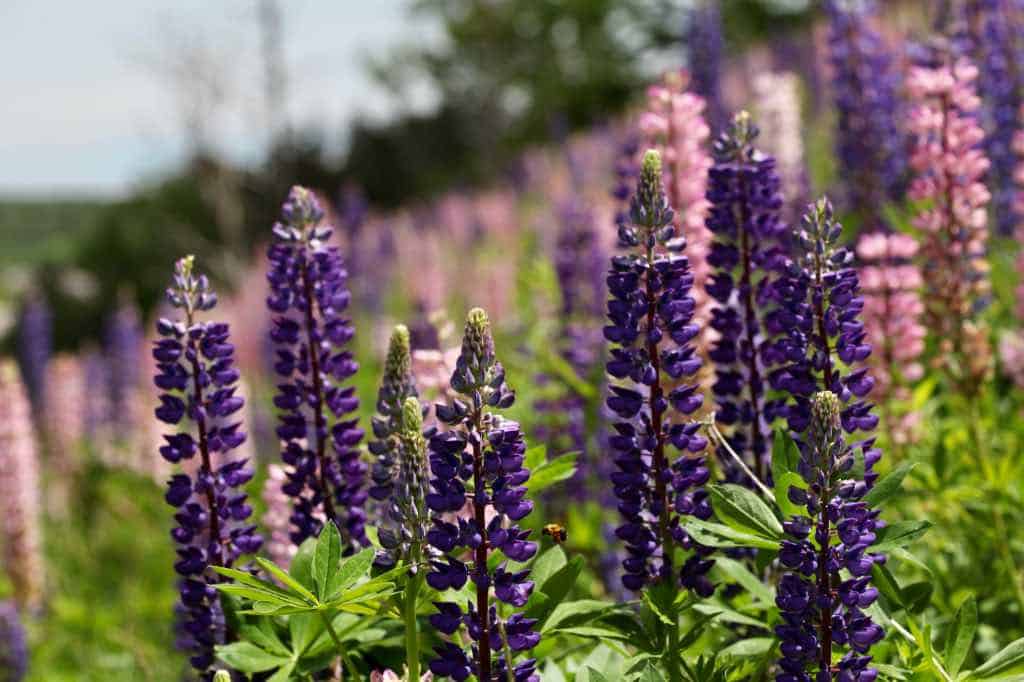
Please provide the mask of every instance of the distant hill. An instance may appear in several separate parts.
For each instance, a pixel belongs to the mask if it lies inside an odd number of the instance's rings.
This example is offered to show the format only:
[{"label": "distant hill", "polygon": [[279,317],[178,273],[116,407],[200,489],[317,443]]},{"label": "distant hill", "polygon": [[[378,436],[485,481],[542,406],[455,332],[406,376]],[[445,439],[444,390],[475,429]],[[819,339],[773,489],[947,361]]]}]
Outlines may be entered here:
[{"label": "distant hill", "polygon": [[13,265],[28,267],[45,263],[67,262],[78,239],[95,225],[96,221],[108,204],[100,200],[0,200],[0,269]]}]

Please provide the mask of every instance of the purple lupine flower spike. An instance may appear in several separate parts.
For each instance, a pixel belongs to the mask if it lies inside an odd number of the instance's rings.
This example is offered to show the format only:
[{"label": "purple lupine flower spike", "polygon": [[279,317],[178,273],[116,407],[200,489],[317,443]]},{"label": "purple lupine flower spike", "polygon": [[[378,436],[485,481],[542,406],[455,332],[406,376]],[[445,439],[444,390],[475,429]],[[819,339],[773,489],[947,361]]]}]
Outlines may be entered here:
[{"label": "purple lupine flower spike", "polygon": [[690,12],[686,33],[687,55],[693,90],[706,101],[706,118],[713,133],[717,134],[728,122],[728,116],[721,92],[724,43],[722,20],[718,0],[703,0]]},{"label": "purple lupine flower spike", "polygon": [[13,602],[0,602],[0,679],[4,682],[21,682],[27,673],[28,668],[29,656],[26,633],[17,608]]},{"label": "purple lupine flower spike", "polygon": [[354,387],[343,385],[359,368],[351,352],[345,349],[355,331],[345,313],[350,301],[346,271],[337,248],[326,245],[333,229],[323,223],[324,213],[315,196],[305,188],[295,186],[282,207],[282,220],[273,226],[274,243],[268,249],[270,294],[266,304],[276,315],[269,335],[276,348],[275,372],[282,378],[274,403],[281,412],[276,433],[282,442],[282,459],[290,467],[285,492],[294,498],[292,541],[297,544],[318,534],[326,520],[334,521],[350,548],[365,544],[366,463],[361,461],[358,446],[364,435],[354,414],[359,407]]},{"label": "purple lupine flower spike", "polygon": [[848,206],[863,216],[865,230],[884,228],[886,224],[881,209],[887,201],[901,199],[906,179],[907,138],[900,132],[898,123],[901,119],[899,93],[902,87],[893,55],[874,26],[875,5],[873,1],[853,3],[842,0],[828,0],[826,7],[829,20],[829,60],[832,67],[832,92],[838,114],[836,140],[837,154],[846,192],[844,198]]},{"label": "purple lupine flower spike", "polygon": [[[874,681],[878,672],[870,667],[869,648],[884,637],[884,630],[864,612],[878,598],[878,590],[869,583],[873,564],[885,561],[883,556],[869,552],[877,530],[883,526],[877,510],[871,510],[862,499],[869,486],[852,476],[855,449],[845,442],[840,418],[841,402],[832,391],[819,391],[810,400],[810,423],[799,445],[801,453],[799,473],[806,487],[791,486],[787,495],[796,504],[806,507],[807,516],[795,515],[783,524],[787,535],[780,548],[780,561],[788,570],[780,580],[776,599],[783,621],[775,630],[781,640],[780,679],[804,682],[824,679]],[[848,651],[837,664],[833,664],[833,649],[843,645]]]},{"label": "purple lupine flower spike", "polygon": [[243,399],[236,395],[239,372],[234,366],[234,349],[230,342],[228,324],[197,321],[197,313],[212,310],[217,300],[205,275],[194,274],[194,259],[190,256],[177,261],[172,286],[166,291],[169,303],[182,311],[182,320],[160,319],[156,327],[160,337],[151,351],[159,369],[153,380],[161,392],[155,414],[160,421],[178,428],[166,436],[159,453],[170,463],[182,463],[184,471],[171,476],[164,499],[178,510],[174,517],[177,524],[170,534],[178,545],[175,571],[181,576],[179,613],[184,617],[180,644],[192,652],[190,662],[197,671],[206,672],[214,662],[214,646],[230,640],[217,592],[212,585],[220,579],[208,569],[212,566],[231,566],[243,555],[259,551],[263,540],[248,519],[252,512],[245,493],[238,489],[253,477],[244,460],[233,459],[229,454],[246,440],[236,415],[243,406]]},{"label": "purple lupine flower spike", "polygon": [[18,334],[18,358],[22,377],[30,399],[34,413],[38,414],[45,403],[45,380],[46,368],[52,352],[53,338],[53,316],[45,297],[40,293],[33,291],[26,300],[20,314]]},{"label": "purple lupine flower spike", "polygon": [[[710,476],[701,453],[708,443],[698,434],[699,423],[671,420],[671,411],[685,417],[700,408],[703,396],[696,384],[680,383],[666,394],[665,382],[692,380],[702,364],[691,342],[699,330],[693,319],[695,303],[689,292],[694,280],[683,252],[686,239],[677,236],[663,188],[660,154],[650,149],[644,156],[640,179],[630,207],[629,221],[619,225],[619,245],[625,253],[614,257],[607,280],[611,297],[608,303],[609,324],[604,328],[605,337],[612,345],[606,371],[620,383],[611,386],[607,405],[619,418],[610,441],[618,470],[611,477],[624,521],[615,533],[627,546],[628,556],[623,562],[623,585],[637,591],[652,581],[675,580],[671,554],[674,544],[697,550],[680,570],[681,584],[706,597],[715,589],[705,576],[712,564],[679,524],[681,514],[707,519],[712,512],[703,486]],[[669,445],[684,454],[670,461]]]},{"label": "purple lupine flower spike", "polygon": [[[505,370],[496,359],[489,321],[485,312],[477,307],[468,313],[462,347],[450,384],[458,396],[450,403],[436,406],[437,417],[450,428],[435,434],[430,441],[431,490],[425,501],[434,514],[433,527],[427,537],[431,546],[448,558],[434,559],[425,581],[436,590],[461,589],[470,578],[476,586],[476,600],[465,611],[455,602],[437,601],[438,613],[430,617],[430,623],[444,635],[453,635],[462,624],[475,644],[470,656],[453,641],[434,649],[437,656],[429,665],[434,674],[464,681],[473,673],[480,681],[504,680],[509,664],[517,681],[540,682],[533,658],[514,664],[501,652],[505,645],[513,653],[528,651],[538,644],[541,636],[532,629],[536,621],[517,612],[502,621],[491,599],[491,587],[497,600],[515,607],[523,606],[534,588],[528,571],[510,571],[504,562],[490,572],[487,565],[491,550],[499,550],[510,560],[523,563],[534,556],[538,547],[516,523],[532,512],[533,504],[526,496],[530,471],[523,467],[526,446],[518,423],[503,419],[496,411],[512,406],[515,396],[505,382]],[[456,557],[471,551],[471,566]],[[457,522],[450,521],[452,513],[458,516]]]},{"label": "purple lupine flower spike", "polygon": [[[758,133],[747,112],[741,112],[714,146],[715,166],[710,170],[708,197],[712,205],[706,224],[714,236],[708,260],[715,270],[707,286],[708,293],[715,301],[710,324],[719,334],[709,355],[716,367],[716,381],[711,388],[716,400],[716,420],[732,427],[729,442],[734,451],[745,457],[760,480],[767,480],[770,468],[771,423],[777,411],[765,398],[767,370],[764,351],[768,341],[764,333],[764,318],[772,276],[785,260],[782,244],[786,226],[780,217],[783,204],[775,160],[764,155],[753,146]],[[729,469],[730,478],[740,478],[741,472]],[[732,461],[723,456],[726,465]]]}]

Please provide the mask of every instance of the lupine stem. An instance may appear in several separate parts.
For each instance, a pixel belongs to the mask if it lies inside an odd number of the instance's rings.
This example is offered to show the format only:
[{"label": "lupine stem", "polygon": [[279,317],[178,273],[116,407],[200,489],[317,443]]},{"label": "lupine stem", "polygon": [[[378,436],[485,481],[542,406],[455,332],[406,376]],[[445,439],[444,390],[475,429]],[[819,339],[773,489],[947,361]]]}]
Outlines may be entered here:
[{"label": "lupine stem", "polygon": [[718,445],[722,446],[763,495],[773,504],[775,503],[775,498],[774,494],[750,469],[734,449],[729,445],[728,441],[718,429],[714,420],[715,415],[712,413],[706,423],[708,431]]},{"label": "lupine stem", "polygon": [[[419,643],[419,634],[417,618],[417,604],[419,591],[423,580],[422,570],[418,569],[416,573],[411,576],[405,591],[404,620],[405,624],[406,664],[408,673],[407,678],[410,682],[418,682],[420,678]],[[414,559],[414,563],[418,563],[418,559]]]},{"label": "lupine stem", "polygon": [[[482,414],[479,407],[472,417],[473,438],[474,519],[481,535],[481,541],[475,551],[475,564],[474,569],[477,573],[476,588],[478,619],[480,635],[478,641],[479,670],[478,679],[483,680],[491,680],[490,626],[489,619],[489,580],[487,574],[487,558],[488,542],[485,509],[483,501],[484,482],[483,475],[483,456],[480,439],[482,430],[481,425]],[[511,659],[506,662],[511,667]]]}]

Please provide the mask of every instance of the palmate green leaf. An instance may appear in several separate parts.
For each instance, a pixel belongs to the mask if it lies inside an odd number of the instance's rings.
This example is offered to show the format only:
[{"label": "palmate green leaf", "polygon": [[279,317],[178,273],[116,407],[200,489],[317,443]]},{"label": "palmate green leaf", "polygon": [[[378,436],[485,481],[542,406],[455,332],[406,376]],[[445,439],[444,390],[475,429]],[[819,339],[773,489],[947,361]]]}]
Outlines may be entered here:
[{"label": "palmate green leaf", "polygon": [[554,545],[539,555],[530,567],[530,579],[534,581],[535,585],[543,585],[551,575],[567,564],[567,558],[561,546]]},{"label": "palmate green leaf", "polygon": [[863,501],[867,503],[871,508],[877,507],[898,493],[900,490],[904,479],[916,465],[916,462],[904,462],[899,466],[888,474],[879,479],[871,490],[864,496]]},{"label": "palmate green leaf", "polygon": [[300,545],[296,554],[292,559],[289,569],[289,574],[309,590],[315,590],[315,583],[312,577],[312,564],[317,538],[308,538]]},{"label": "palmate green leaf", "polygon": [[727,525],[738,531],[749,533],[777,542],[781,539],[783,532],[782,525],[768,506],[756,493],[744,487],[733,484],[708,485],[708,490],[716,516]]},{"label": "palmate green leaf", "polygon": [[971,672],[967,679],[971,680],[984,679],[1008,679],[1013,675],[1024,672],[1024,637],[1012,642],[994,655],[978,668]]},{"label": "palmate green leaf", "polygon": [[340,593],[353,585],[362,577],[368,573],[374,560],[375,552],[374,548],[367,548],[356,554],[345,558],[328,579],[325,592],[324,601],[334,600]]},{"label": "palmate green leaf", "polygon": [[291,639],[291,647],[300,655],[307,651],[308,647],[325,631],[322,620],[314,613],[298,614],[290,616],[288,620],[288,626]]},{"label": "palmate green leaf", "polygon": [[292,674],[295,668],[295,662],[290,660],[287,664],[280,668],[273,676],[269,678],[267,682],[289,682],[292,678]]},{"label": "palmate green leaf", "polygon": [[570,452],[559,456],[538,466],[531,474],[527,484],[532,494],[545,490],[555,484],[566,480],[572,477],[576,470],[576,462],[579,452]]},{"label": "palmate green leaf", "polygon": [[252,642],[261,648],[271,653],[286,657],[291,655],[290,650],[279,637],[272,619],[266,618],[260,618],[241,625],[239,629],[239,633],[243,639]]},{"label": "palmate green leaf", "polygon": [[534,605],[526,610],[526,616],[538,619],[537,627],[543,627],[544,623],[555,607],[564,600],[577,581],[584,567],[584,559],[580,556],[575,556],[571,560],[548,577],[540,586],[540,591],[546,599],[537,601]]},{"label": "palmate green leaf", "polygon": [[924,535],[933,525],[930,521],[924,520],[896,522],[876,531],[876,541],[870,548],[872,552],[884,552],[899,547],[904,547],[912,543]]},{"label": "palmate green leaf", "polygon": [[311,574],[315,587],[315,592],[318,598],[323,601],[328,600],[328,583],[338,571],[338,566],[341,556],[341,541],[340,534],[336,526],[332,521],[328,521],[324,526],[321,531],[314,548],[313,560],[311,566]]},{"label": "palmate green leaf", "polygon": [[277,655],[264,650],[250,642],[242,641],[224,645],[217,645],[216,650],[217,657],[231,667],[246,673],[255,673],[268,671],[286,664],[290,661],[290,657]]},{"label": "palmate green leaf", "polygon": [[761,658],[766,656],[771,653],[777,641],[774,637],[755,637],[740,640],[726,647],[719,652],[719,657],[728,657],[740,659],[749,658]]},{"label": "palmate green leaf", "polygon": [[944,649],[944,659],[948,672],[954,676],[958,674],[969,653],[978,626],[978,614],[976,601],[973,594],[966,598],[957,611],[952,625],[947,634]]},{"label": "palmate green leaf", "polygon": [[797,473],[800,456],[795,443],[785,429],[777,428],[774,433],[771,466],[773,480],[777,482],[787,473]]},{"label": "palmate green leaf", "polygon": [[311,604],[318,604],[317,600],[314,594],[303,585],[283,570],[270,561],[261,557],[256,557],[256,561],[259,566],[276,578],[287,587],[291,588],[294,592]]},{"label": "palmate green leaf", "polygon": [[725,556],[715,558],[714,570],[720,572],[740,585],[758,601],[772,606],[776,600],[773,590],[752,573],[744,564]]},{"label": "palmate green leaf", "polygon": [[694,606],[693,610],[699,613],[713,616],[722,621],[727,622],[754,627],[766,630],[770,630],[768,623],[719,604],[705,603],[699,603]]},{"label": "palmate green leaf", "polygon": [[711,547],[722,548],[754,548],[770,550],[778,550],[780,541],[768,539],[752,533],[742,532],[724,524],[705,521],[691,517],[686,519],[684,523],[685,530],[700,544]]},{"label": "palmate green leaf", "polygon": [[579,600],[560,603],[556,605],[540,629],[542,634],[560,627],[571,627],[584,625],[623,608],[622,605],[604,601],[594,600]]},{"label": "palmate green leaf", "polygon": [[234,583],[221,583],[215,585],[215,588],[221,592],[241,597],[248,599],[256,604],[267,604],[275,607],[286,606],[301,608],[305,608],[307,605],[299,599],[289,596],[282,597],[277,594],[255,588],[245,585],[241,585]]},{"label": "palmate green leaf", "polygon": [[784,472],[778,477],[773,479],[775,484],[773,495],[776,503],[784,518],[789,518],[795,515],[807,516],[807,512],[806,508],[791,501],[788,492],[791,487],[806,488],[806,484],[800,476],[793,472]]},{"label": "palmate green leaf", "polygon": [[[261,593],[268,595],[267,599],[248,597],[258,601],[275,601],[268,597],[273,595],[279,601],[302,603],[293,594],[270,582],[264,581],[247,572],[229,568],[213,566],[213,570],[221,575]],[[230,585],[221,582],[217,587]],[[228,593],[241,594],[236,591],[232,592]]]},{"label": "palmate green leaf", "polygon": [[578,682],[609,682],[607,677],[606,677],[600,672],[595,669],[588,666],[577,672],[575,680]]},{"label": "palmate green leaf", "polygon": [[532,472],[542,465],[547,459],[547,445],[537,445],[526,450],[524,457],[524,462],[523,466]]},{"label": "palmate green leaf", "polygon": [[883,564],[876,563],[872,565],[872,583],[880,592],[886,611],[894,612],[904,608],[903,600],[900,588],[895,578],[888,567]]}]

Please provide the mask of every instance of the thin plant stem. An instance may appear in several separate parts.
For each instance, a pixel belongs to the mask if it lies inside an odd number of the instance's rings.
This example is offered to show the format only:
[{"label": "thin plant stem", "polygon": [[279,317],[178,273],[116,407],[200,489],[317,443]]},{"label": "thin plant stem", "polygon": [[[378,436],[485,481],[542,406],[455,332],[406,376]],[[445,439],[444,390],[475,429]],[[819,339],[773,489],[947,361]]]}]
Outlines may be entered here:
[{"label": "thin plant stem", "polygon": [[417,571],[411,578],[406,589],[404,611],[407,677],[410,682],[417,682],[420,678],[419,643],[419,633],[416,613],[419,589],[423,578],[422,571]]},{"label": "thin plant stem", "polygon": [[774,504],[775,498],[772,492],[750,469],[743,461],[742,459],[729,444],[722,433],[718,430],[714,420],[715,415],[711,414],[708,419],[707,426],[709,432],[717,444],[721,445],[734,460],[741,469],[753,482],[758,489],[770,502]]}]

